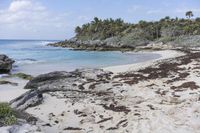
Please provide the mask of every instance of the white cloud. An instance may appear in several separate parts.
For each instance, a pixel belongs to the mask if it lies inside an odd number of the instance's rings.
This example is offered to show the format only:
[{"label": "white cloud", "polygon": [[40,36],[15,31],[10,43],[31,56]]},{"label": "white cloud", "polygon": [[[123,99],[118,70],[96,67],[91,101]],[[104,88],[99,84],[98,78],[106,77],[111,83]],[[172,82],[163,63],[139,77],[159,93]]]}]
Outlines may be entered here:
[{"label": "white cloud", "polygon": [[17,0],[13,1],[10,5],[8,10],[12,12],[15,12],[23,10],[23,11],[27,10],[28,11],[32,10],[33,11],[41,11],[45,10],[45,7],[41,5],[38,3],[33,3],[33,1],[29,0]]},{"label": "white cloud", "polygon": [[9,24],[15,24],[20,23],[26,21],[28,25],[28,23],[34,23],[40,20],[45,19],[49,16],[49,14],[45,7],[41,5],[40,4],[40,3],[35,2],[31,0],[14,0],[7,9],[1,10],[0,15],[0,23]]},{"label": "white cloud", "polygon": [[[21,36],[28,34],[29,34],[31,39],[31,34],[35,34],[35,32],[42,33],[48,32],[45,34],[55,33],[57,30],[58,34],[66,32],[68,26],[67,21],[67,16],[70,15],[66,13],[64,14],[54,14],[52,13],[44,6],[37,0],[13,0],[10,4],[6,9],[0,10],[0,28],[1,32],[0,33],[0,37],[2,36],[3,32],[11,32],[9,33],[15,32],[19,32],[14,34],[21,34]],[[54,38],[57,38],[56,34]],[[38,38],[40,37],[38,34]]]}]

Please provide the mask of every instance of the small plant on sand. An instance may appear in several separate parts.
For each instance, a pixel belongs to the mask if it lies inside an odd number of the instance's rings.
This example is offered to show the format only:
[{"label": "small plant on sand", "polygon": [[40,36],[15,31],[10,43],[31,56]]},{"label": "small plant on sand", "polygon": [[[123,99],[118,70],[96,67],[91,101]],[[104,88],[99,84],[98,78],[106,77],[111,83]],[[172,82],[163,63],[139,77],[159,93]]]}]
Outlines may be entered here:
[{"label": "small plant on sand", "polygon": [[0,103],[0,126],[5,126],[12,125],[16,123],[17,119],[14,114],[13,110],[11,108],[8,103]]},{"label": "small plant on sand", "polygon": [[18,73],[14,74],[11,76],[16,77],[26,80],[31,80],[33,77],[30,75],[22,73]]}]

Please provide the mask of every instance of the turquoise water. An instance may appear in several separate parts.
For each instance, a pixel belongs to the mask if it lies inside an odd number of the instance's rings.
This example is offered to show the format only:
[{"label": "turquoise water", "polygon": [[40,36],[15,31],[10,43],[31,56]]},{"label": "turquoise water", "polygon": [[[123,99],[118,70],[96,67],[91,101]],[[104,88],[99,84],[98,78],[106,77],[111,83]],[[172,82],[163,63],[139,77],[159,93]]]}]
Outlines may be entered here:
[{"label": "turquoise water", "polygon": [[48,72],[53,71],[58,71],[62,70],[69,71],[74,70],[78,68],[100,68],[110,66],[128,64],[136,63],[145,61],[158,58],[161,56],[157,54],[145,54],[139,53],[131,54],[133,53],[112,52],[108,52],[86,51],[75,51],[67,49],[51,47],[45,45],[51,42],[55,42],[56,41],[51,41],[21,40],[0,40],[0,54],[5,54],[12,58],[16,61],[14,65],[14,69],[13,72],[24,72],[30,74],[39,74]]}]

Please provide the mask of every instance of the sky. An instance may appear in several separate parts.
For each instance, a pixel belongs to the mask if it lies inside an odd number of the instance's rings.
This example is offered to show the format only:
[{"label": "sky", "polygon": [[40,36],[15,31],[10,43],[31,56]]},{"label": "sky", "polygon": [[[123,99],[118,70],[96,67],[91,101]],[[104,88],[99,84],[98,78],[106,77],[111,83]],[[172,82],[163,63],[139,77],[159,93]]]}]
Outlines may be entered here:
[{"label": "sky", "polygon": [[28,39],[51,40],[61,40],[68,39],[74,36],[74,28],[79,25],[80,26],[85,23],[90,22],[95,16],[102,19],[111,18],[122,18],[125,22],[136,23],[140,20],[155,21],[166,16],[184,18],[186,11],[192,10],[195,16],[196,17],[200,17],[200,0],[0,0],[0,39]]}]

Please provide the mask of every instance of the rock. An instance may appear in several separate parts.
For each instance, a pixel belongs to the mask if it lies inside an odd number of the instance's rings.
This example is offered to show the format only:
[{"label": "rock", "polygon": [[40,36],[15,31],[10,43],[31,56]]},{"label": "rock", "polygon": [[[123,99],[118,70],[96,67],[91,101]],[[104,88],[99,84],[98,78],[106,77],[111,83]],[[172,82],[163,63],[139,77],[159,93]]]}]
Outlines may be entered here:
[{"label": "rock", "polygon": [[71,48],[75,50],[85,50],[92,51],[90,50],[97,51],[128,51],[132,50],[136,47],[132,46],[131,45],[133,44],[128,45],[124,45],[120,42],[120,38],[118,37],[113,37],[103,40],[84,40],[86,41],[79,40],[75,38],[73,38],[69,40],[67,40],[60,42],[48,44],[48,46],[61,47],[67,48]]},{"label": "rock", "polygon": [[15,99],[10,102],[12,108],[16,109],[17,110],[22,110],[22,111],[28,108],[28,107],[32,107],[37,105],[41,103],[43,99],[43,95],[38,91],[36,90],[32,90],[30,91],[29,91],[19,97]]},{"label": "rock", "polygon": [[1,127],[0,129],[1,133],[42,133],[38,127],[28,124],[22,124],[20,125],[16,125],[5,127]]},{"label": "rock", "polygon": [[43,94],[46,93],[60,91],[72,93],[76,92],[79,93],[89,94],[102,95],[107,93],[100,90],[89,90],[84,88],[83,86],[85,83],[92,82],[104,81],[109,80],[112,73],[110,72],[106,72],[100,69],[79,69],[72,72],[59,71],[53,72],[46,74],[40,75],[36,77],[29,81],[25,87],[25,89],[32,89],[19,97],[10,102],[12,108],[14,108],[18,110],[24,110],[28,108],[29,107],[35,106],[43,102]]},{"label": "rock", "polygon": [[0,85],[4,85],[9,84],[15,86],[19,85],[17,84],[19,83],[9,82],[11,81],[6,81],[2,80],[2,82],[0,79]]},{"label": "rock", "polygon": [[9,73],[12,68],[12,64],[15,62],[7,56],[5,55],[0,55],[0,74],[2,74]]},{"label": "rock", "polygon": [[151,43],[150,43],[145,46],[138,46],[136,49],[136,51],[145,50],[163,50],[172,49],[173,47],[173,46],[169,44],[165,44],[162,42],[155,42],[157,43],[153,42]]},{"label": "rock", "polygon": [[189,48],[193,47],[196,48],[194,47],[199,47],[200,45],[200,35],[195,35],[191,36],[181,36],[177,37],[174,41],[168,43],[175,46],[176,47],[186,47],[184,48],[191,47]]}]

